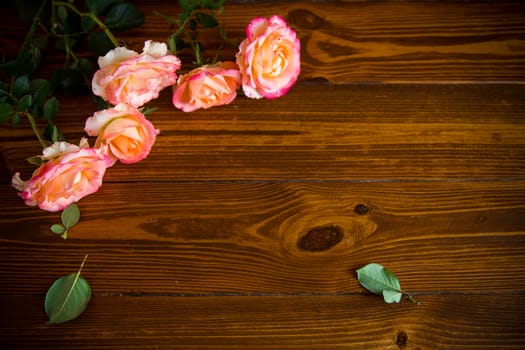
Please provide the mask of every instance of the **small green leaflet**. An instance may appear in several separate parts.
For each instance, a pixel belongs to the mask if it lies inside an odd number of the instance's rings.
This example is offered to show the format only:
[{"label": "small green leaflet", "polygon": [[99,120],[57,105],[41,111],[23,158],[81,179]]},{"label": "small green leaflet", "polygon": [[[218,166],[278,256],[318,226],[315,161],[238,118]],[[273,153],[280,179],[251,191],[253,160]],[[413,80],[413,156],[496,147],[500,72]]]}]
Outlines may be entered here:
[{"label": "small green leaflet", "polygon": [[54,233],[61,236],[62,238],[67,239],[68,230],[72,227],[77,224],[80,218],[80,213],[79,209],[77,205],[73,203],[64,209],[61,215],[61,219],[62,225],[58,224],[55,224],[50,227],[50,230]]},{"label": "small green leaflet", "polygon": [[87,259],[88,255],[86,255],[78,271],[74,273],[64,276],[56,280],[49,289],[45,298],[45,310],[48,317],[48,323],[52,324],[57,323],[63,323],[74,319],[84,312],[89,302],[91,295],[91,288],[87,280],[80,276],[81,271]]},{"label": "small green leaflet", "polygon": [[57,114],[58,108],[58,99],[55,97],[51,97],[44,103],[43,110],[43,115],[44,119],[48,120],[52,120],[55,116]]},{"label": "small green leaflet", "polygon": [[78,207],[76,204],[72,204],[67,207],[64,210],[61,215],[61,219],[63,224],[66,228],[70,228],[76,224],[78,223],[80,216],[80,212]]},{"label": "small green leaflet", "polygon": [[378,295],[382,295],[386,303],[400,302],[403,293],[401,289],[400,284],[396,276],[391,271],[376,263],[371,263],[357,270],[357,278],[361,285],[371,292]]}]

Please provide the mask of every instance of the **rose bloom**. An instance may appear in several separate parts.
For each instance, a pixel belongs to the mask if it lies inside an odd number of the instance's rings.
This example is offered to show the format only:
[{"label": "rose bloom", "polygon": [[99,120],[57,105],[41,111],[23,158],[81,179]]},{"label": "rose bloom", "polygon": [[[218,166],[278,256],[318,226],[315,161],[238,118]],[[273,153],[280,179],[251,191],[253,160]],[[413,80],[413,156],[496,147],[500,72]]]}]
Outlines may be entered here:
[{"label": "rose bloom", "polygon": [[136,107],[140,107],[149,101],[158,97],[161,90],[176,83],[177,79],[176,71],[180,68],[181,62],[177,57],[168,53],[166,44],[149,40],[145,42],[143,51],[140,55],[136,52],[123,47],[119,47],[109,51],[105,56],[99,57],[98,62],[100,69],[94,73],[92,84],[92,89],[94,94],[115,105],[119,103],[126,103]]},{"label": "rose bloom", "polygon": [[195,69],[179,77],[177,85],[174,87],[173,102],[174,106],[186,112],[190,112],[200,108],[206,109],[215,106],[228,104],[234,100],[237,94],[237,90],[240,86],[241,82],[241,75],[235,62],[222,62],[217,65],[206,65]]},{"label": "rose bloom", "polygon": [[85,125],[85,130],[88,135],[93,136],[98,136],[95,145],[96,148],[102,148],[107,155],[115,161],[118,160],[123,163],[129,164],[137,162],[147,157],[154,143],[159,130],[155,129],[152,123],[140,112],[135,107],[121,103],[115,107],[95,112],[92,117],[87,118]]},{"label": "rose bloom", "polygon": [[107,167],[112,166],[112,160],[97,149],[89,148],[86,139],[82,139],[79,147],[65,142],[58,142],[44,149],[41,159],[48,160],[35,170],[30,180],[23,181],[18,172],[12,177],[12,186],[19,191],[19,196],[23,198],[26,205],[33,206],[38,205],[41,209],[52,212],[63,210],[69,205],[92,193],[97,192],[100,186]]},{"label": "rose bloom", "polygon": [[296,81],[300,72],[300,42],[295,33],[280,16],[273,16],[268,19],[259,17],[252,20],[246,29],[247,38],[241,43],[236,57],[242,76],[242,87],[246,96],[252,98],[276,98],[286,94]]}]

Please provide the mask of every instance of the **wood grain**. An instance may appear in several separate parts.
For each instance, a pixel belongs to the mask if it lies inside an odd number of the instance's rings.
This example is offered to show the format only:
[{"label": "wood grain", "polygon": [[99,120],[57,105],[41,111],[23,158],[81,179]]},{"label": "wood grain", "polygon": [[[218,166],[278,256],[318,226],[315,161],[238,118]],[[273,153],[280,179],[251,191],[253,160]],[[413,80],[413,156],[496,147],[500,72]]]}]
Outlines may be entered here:
[{"label": "wood grain", "polygon": [[[251,18],[278,14],[285,18],[297,32],[302,44],[302,80],[320,79],[336,83],[361,82],[464,82],[481,81],[490,82],[517,81],[525,79],[525,6],[524,2],[498,1],[496,6],[486,1],[428,2],[333,2],[288,1],[284,2],[252,2],[248,5],[227,2],[223,23],[230,36],[239,42],[246,36],[244,31]],[[144,41],[149,39],[164,41],[175,31],[155,11],[171,16],[179,16],[179,6],[168,6],[162,1],[138,1],[139,6],[146,14],[147,25],[119,36],[130,47],[141,50]],[[15,54],[24,34],[12,9],[7,8],[5,19],[0,25],[0,30],[11,34],[0,39],[0,47],[8,54]],[[218,40],[213,31],[206,33],[202,39],[205,48],[212,48]],[[222,52],[222,59],[233,60],[236,48],[231,48]],[[62,64],[63,58],[57,59],[50,57],[47,62],[51,65]],[[212,49],[211,56],[216,54]]]},{"label": "wood grain", "polygon": [[448,350],[481,349],[492,350],[522,349],[525,338],[525,330],[522,322],[525,299],[523,294],[511,295],[417,295],[421,303],[418,307],[407,300],[398,305],[385,305],[379,297],[368,295],[247,296],[215,296],[185,297],[153,296],[146,298],[140,297],[94,296],[85,314],[73,322],[59,326],[46,326],[41,297],[0,297],[0,303],[4,317],[0,318],[0,341],[9,349],[142,349],[146,348],[175,349],[368,349],[409,350],[423,349]]},{"label": "wood grain", "polygon": [[[283,98],[270,101],[256,101],[238,97],[233,105],[186,114],[174,109],[167,93],[155,102],[156,111],[148,117],[161,132],[149,157],[138,165],[127,166],[117,165],[107,171],[106,181],[146,181],[271,180],[441,180],[456,179],[523,178],[525,163],[525,86],[519,85],[314,85],[299,85]],[[24,160],[41,151],[28,124],[15,129],[5,127],[0,130],[0,136],[13,141],[0,143],[0,154],[7,169],[6,179],[19,170],[28,178],[34,168]],[[96,109],[87,109],[89,102],[85,99],[62,99],[58,124],[75,144],[82,136],[85,119]]]},{"label": "wood grain", "polygon": [[[282,15],[302,39],[302,71],[299,82],[286,96],[272,101],[237,98],[232,105],[187,114],[174,110],[168,89],[152,105],[158,109],[148,117],[161,132],[149,157],[137,165],[116,165],[109,169],[99,192],[80,201],[81,220],[65,241],[48,230],[60,216],[25,206],[9,183],[16,170],[28,179],[33,169],[24,159],[42,151],[24,121],[17,129],[0,125],[0,348],[11,349],[331,349],[404,350],[523,349],[525,341],[525,84],[525,3],[517,1],[389,1],[375,2],[353,1],[228,1],[223,19],[230,36],[241,41],[247,21],[256,16]],[[82,273],[92,285],[93,298],[86,312],[74,322],[48,327],[43,306],[45,293],[54,280],[77,269],[85,254],[90,255]],[[415,294],[420,303],[385,304],[380,297],[371,295],[357,282],[355,270],[370,262],[382,263],[398,276],[403,290]],[[132,48],[140,50],[145,39],[164,41],[173,30],[154,11],[176,16],[179,7],[159,0],[135,2],[146,14],[146,25],[120,37]],[[97,109],[89,97],[61,97],[57,123],[73,143],[81,139],[85,120]],[[4,58],[16,53],[26,29],[17,19],[12,4],[1,3],[0,52]],[[41,76],[48,76],[64,59],[55,53],[44,57]],[[203,39],[206,48],[216,48],[218,39],[209,31]],[[223,59],[233,59],[236,47],[223,50]]]},{"label": "wood grain", "polygon": [[[445,183],[297,183],[256,184],[202,183],[112,183],[81,202],[82,219],[65,242],[48,231],[58,216],[23,207],[22,200],[4,195],[0,197],[5,209],[0,215],[4,233],[0,238],[0,293],[33,294],[49,285],[58,276],[75,270],[85,254],[91,255],[83,273],[94,283],[94,291],[101,293],[303,293],[360,291],[354,271],[369,262],[379,262],[395,271],[407,291],[512,292],[525,290],[525,182],[501,182]],[[312,229],[338,226],[344,236],[335,245],[321,244],[318,251],[302,250],[297,243]]]}]

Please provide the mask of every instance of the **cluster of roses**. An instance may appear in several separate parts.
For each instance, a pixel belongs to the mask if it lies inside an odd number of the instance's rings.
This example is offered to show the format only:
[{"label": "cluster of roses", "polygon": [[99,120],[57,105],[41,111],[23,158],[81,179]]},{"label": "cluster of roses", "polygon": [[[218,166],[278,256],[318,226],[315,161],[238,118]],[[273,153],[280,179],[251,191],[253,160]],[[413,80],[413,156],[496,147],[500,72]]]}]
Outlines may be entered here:
[{"label": "cluster of roses", "polygon": [[46,211],[59,211],[87,195],[98,191],[107,168],[119,161],[126,164],[135,163],[147,157],[159,132],[139,110],[144,104],[158,97],[160,90],[173,85],[173,105],[185,112],[227,104],[234,100],[240,87],[248,98],[276,98],[286,94],[298,78],[300,71],[300,43],[295,33],[280,16],[273,16],[269,18],[254,18],[246,29],[247,38],[240,44],[235,62],[220,62],[216,64],[201,66],[177,78],[177,72],[182,64],[177,57],[169,53],[165,43],[147,41],[141,54],[123,47],[114,48],[98,61],[100,69],[94,74],[92,84],[93,92],[115,106],[96,112],[85,121],[85,131],[90,136],[97,136],[94,147],[90,148],[86,138],[82,138],[78,146],[65,142],[57,142],[43,150],[42,163],[29,181],[23,181],[18,172],[13,176],[12,183],[28,206],[37,206]]}]

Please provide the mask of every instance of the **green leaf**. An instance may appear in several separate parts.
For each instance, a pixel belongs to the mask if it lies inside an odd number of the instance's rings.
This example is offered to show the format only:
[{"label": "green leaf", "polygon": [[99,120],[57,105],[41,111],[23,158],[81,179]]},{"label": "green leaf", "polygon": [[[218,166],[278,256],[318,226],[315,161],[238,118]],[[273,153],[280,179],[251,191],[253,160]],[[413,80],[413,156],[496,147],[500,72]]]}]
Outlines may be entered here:
[{"label": "green leaf", "polygon": [[114,5],[122,2],[122,0],[86,0],[85,3],[87,9],[91,12],[98,16],[103,15],[104,15],[109,8]]},{"label": "green leaf", "polygon": [[172,35],[171,35],[168,40],[168,49],[169,49],[171,53],[175,55],[177,52],[177,48],[176,37],[175,37]]},{"label": "green leaf", "polygon": [[85,81],[82,73],[77,70],[69,68],[65,68],[61,69],[57,69],[53,76],[53,81],[55,85],[59,91],[66,95],[74,95],[79,94],[86,89]]},{"label": "green leaf", "polygon": [[92,30],[96,27],[96,23],[91,17],[87,16],[83,16],[81,19],[81,29],[86,32],[88,32]]},{"label": "green leaf", "polygon": [[82,17],[78,14],[74,12],[70,11],[68,12],[65,6],[59,6],[57,13],[58,19],[60,20],[59,27],[62,29],[63,33],[67,35],[78,34],[82,32],[82,28],[81,23]]},{"label": "green leaf", "polygon": [[219,0],[217,1],[209,0],[209,7],[213,9],[217,9],[222,7],[224,4],[225,0]]},{"label": "green leaf", "polygon": [[58,141],[66,141],[65,137],[63,136],[61,132],[55,124],[50,123],[49,122],[45,129],[43,134],[46,140],[51,141],[49,142],[54,143]]},{"label": "green leaf", "polygon": [[73,203],[64,209],[61,215],[62,224],[64,225],[66,229],[68,229],[72,227],[76,224],[77,224],[80,218],[80,213],[79,209],[77,205]]},{"label": "green leaf", "polygon": [[384,299],[386,303],[391,303],[395,302],[398,303],[401,301],[402,293],[403,292],[394,291],[396,290],[384,289],[382,294]]},{"label": "green leaf", "polygon": [[114,46],[110,38],[103,32],[91,32],[88,37],[88,48],[94,53],[98,56],[103,56],[110,50],[114,48]]},{"label": "green leaf", "polygon": [[58,49],[66,52],[76,45],[77,41],[76,37],[70,36],[65,36],[63,37],[58,39],[55,43],[55,47]]},{"label": "green leaf", "polygon": [[56,97],[50,97],[45,103],[43,107],[43,118],[47,120],[51,120],[55,117],[58,110],[58,101]]},{"label": "green leaf", "polygon": [[19,54],[18,58],[0,64],[0,68],[8,75],[15,76],[27,73],[33,72],[34,68],[34,62],[30,52],[26,51]]},{"label": "green leaf", "polygon": [[176,54],[181,50],[185,48],[191,46],[184,42],[184,40],[179,37],[177,37],[173,35],[172,34],[169,38],[168,43],[168,47],[170,51],[174,54]]},{"label": "green leaf", "polygon": [[10,116],[14,113],[14,109],[13,108],[10,104],[5,103],[1,103],[3,104],[0,104],[0,123],[3,123],[7,121],[9,117]]},{"label": "green leaf", "polygon": [[400,301],[402,292],[398,279],[391,271],[376,263],[371,263],[357,270],[357,278],[361,285],[371,292],[378,295],[383,295],[385,302],[390,303]]},{"label": "green leaf", "polygon": [[0,96],[8,96],[8,86],[5,82],[0,80]]},{"label": "green leaf", "polygon": [[66,232],[66,228],[63,226],[59,224],[55,224],[51,226],[50,229],[52,232],[58,235],[61,235],[65,233]]},{"label": "green leaf", "polygon": [[183,11],[184,12],[190,12],[193,10],[194,6],[191,0],[179,0],[179,5]]},{"label": "green leaf", "polygon": [[48,37],[46,36],[39,36],[41,37],[36,37],[32,39],[32,45],[33,45],[39,49],[42,50],[46,48],[48,43]]},{"label": "green leaf", "polygon": [[28,94],[29,95],[24,95],[23,97],[18,100],[16,108],[17,108],[17,111],[24,111],[31,107],[32,101],[32,96]]},{"label": "green leaf", "polygon": [[14,81],[12,89],[14,95],[19,97],[27,93],[30,87],[30,81],[27,75],[24,75],[19,77]]},{"label": "green leaf", "polygon": [[196,13],[196,18],[199,24],[203,26],[205,28],[212,28],[217,27],[219,23],[218,22],[215,17],[209,14],[201,12]]},{"label": "green leaf", "polygon": [[65,22],[67,20],[68,14],[66,7],[62,5],[61,5],[57,7],[57,17],[61,22]]},{"label": "green leaf", "polygon": [[[41,157],[42,156],[33,156],[26,159],[30,164],[34,165],[39,166],[45,162]],[[51,230],[53,230],[52,227]]]},{"label": "green leaf", "polygon": [[92,95],[91,97],[93,102],[96,104],[97,108],[97,110],[101,110],[111,108],[113,105],[106,101],[102,98],[98,96]]},{"label": "green leaf", "polygon": [[16,0],[11,2],[15,4],[17,9],[18,15],[20,19],[23,23],[30,24],[37,13],[40,2],[35,1],[21,0]]},{"label": "green leaf", "polygon": [[156,110],[157,110],[157,107],[150,107],[148,108],[147,108],[141,111],[141,113],[145,116],[147,116]]},{"label": "green leaf", "polygon": [[43,79],[36,79],[32,81],[31,82],[31,91],[34,91],[33,96],[34,104],[38,106],[41,106],[46,101],[47,97],[51,95],[51,86],[47,80]]},{"label": "green leaf", "polygon": [[80,276],[82,268],[87,258],[87,254],[78,271],[78,272],[64,276],[56,280],[49,289],[45,298],[45,310],[50,324],[67,322],[76,318],[84,312],[91,298],[91,288],[87,280]]},{"label": "green leaf", "polygon": [[14,113],[12,119],[12,124],[14,128],[15,126],[15,128],[19,125],[20,121],[20,117],[19,113]]},{"label": "green leaf", "polygon": [[138,8],[131,4],[127,3],[122,3],[111,7],[108,12],[104,21],[104,22],[111,30],[118,31],[122,31],[134,28],[139,26],[144,23],[145,16]]},{"label": "green leaf", "polygon": [[74,64],[73,64],[72,68],[81,72],[87,75],[91,75],[95,70],[93,64],[89,59],[85,58],[81,58]]}]

